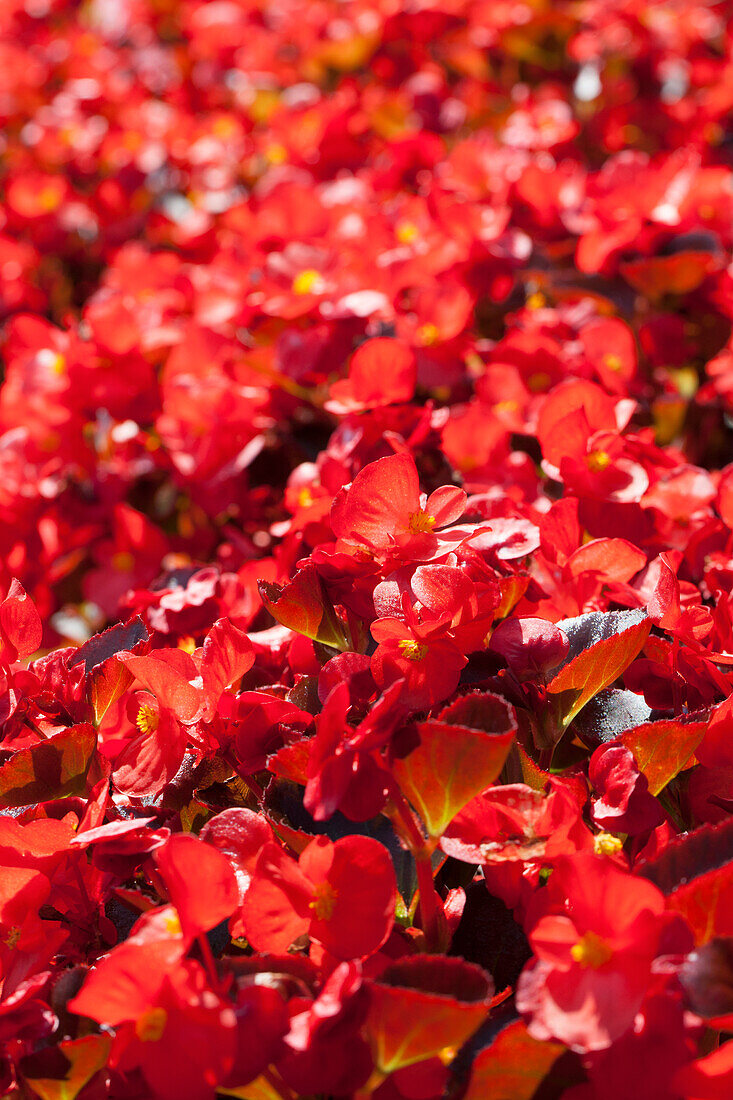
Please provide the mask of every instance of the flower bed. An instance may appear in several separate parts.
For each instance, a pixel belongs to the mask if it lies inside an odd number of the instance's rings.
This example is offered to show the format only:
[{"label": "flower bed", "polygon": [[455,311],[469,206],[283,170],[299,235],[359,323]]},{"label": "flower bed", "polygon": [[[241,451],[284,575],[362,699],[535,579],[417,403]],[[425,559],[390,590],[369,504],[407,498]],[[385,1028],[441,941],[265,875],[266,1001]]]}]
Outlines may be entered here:
[{"label": "flower bed", "polygon": [[733,1084],[733,801],[733,33],[723,0],[86,0],[6,0],[0,12],[0,318],[4,369],[0,398],[0,1093],[15,1100],[285,1100],[350,1097],[354,1100],[717,1100]]}]

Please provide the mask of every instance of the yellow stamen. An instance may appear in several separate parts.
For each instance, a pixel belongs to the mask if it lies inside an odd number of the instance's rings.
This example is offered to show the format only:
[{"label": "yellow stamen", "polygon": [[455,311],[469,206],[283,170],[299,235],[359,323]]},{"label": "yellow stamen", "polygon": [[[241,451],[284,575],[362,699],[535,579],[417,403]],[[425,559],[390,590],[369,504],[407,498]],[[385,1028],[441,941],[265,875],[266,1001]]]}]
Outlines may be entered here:
[{"label": "yellow stamen", "polygon": [[428,651],[428,647],[413,640],[404,639],[398,642],[398,647],[409,660],[416,661],[420,661],[424,659]]},{"label": "yellow stamen", "polygon": [[136,724],[141,733],[146,734],[153,732],[158,728],[159,720],[159,716],[155,709],[149,704],[144,704],[140,706],[136,719]]},{"label": "yellow stamen", "polygon": [[182,932],[180,921],[178,914],[174,912],[172,912],[165,917],[164,923],[166,931],[172,936],[180,936]]},{"label": "yellow stamen", "polygon": [[594,836],[594,850],[596,854],[608,856],[615,854],[623,848],[623,841],[618,837],[612,835],[606,832],[601,832]]},{"label": "yellow stamen", "polygon": [[157,1007],[145,1011],[138,1019],[135,1023],[135,1032],[137,1037],[144,1042],[155,1042],[160,1040],[165,1030],[167,1019],[167,1013],[163,1008]]},{"label": "yellow stamen", "polygon": [[574,961],[578,963],[583,967],[589,967],[593,969],[598,969],[610,960],[613,953],[609,945],[595,933],[589,930],[571,949],[571,955]]},{"label": "yellow stamen", "polygon": [[338,896],[337,892],[329,882],[323,882],[315,888],[313,899],[309,902],[309,906],[314,912],[316,919],[327,921],[331,919]]},{"label": "yellow stamen", "polygon": [[533,310],[544,308],[547,304],[547,300],[544,295],[539,290],[530,295],[526,300],[526,307]]},{"label": "yellow stamen", "polygon": [[606,451],[599,450],[594,451],[587,455],[586,460],[586,464],[589,470],[594,473],[601,472],[607,468],[611,462],[611,457]]},{"label": "yellow stamen", "polygon": [[417,331],[417,335],[420,341],[423,346],[431,346],[438,342],[440,338],[440,329],[434,324],[429,322],[419,327]]},{"label": "yellow stamen", "polygon": [[38,199],[39,208],[45,213],[49,213],[57,209],[61,202],[62,197],[60,190],[52,185],[47,185],[39,192]]},{"label": "yellow stamen", "polygon": [[428,514],[422,510],[411,512],[409,519],[409,531],[414,534],[431,532],[435,526],[436,520],[434,516]]},{"label": "yellow stamen", "polygon": [[17,926],[13,926],[3,941],[9,949],[13,950],[16,948],[21,936],[21,929]]},{"label": "yellow stamen", "polygon": [[321,277],[319,272],[314,269],[306,269],[298,274],[294,279],[292,285],[293,292],[297,295],[304,295],[312,292],[319,282]]},{"label": "yellow stamen", "polygon": [[613,372],[618,372],[622,369],[623,363],[620,357],[615,354],[610,353],[604,356],[604,365]]},{"label": "yellow stamen", "polygon": [[414,223],[407,221],[403,221],[398,224],[396,228],[396,236],[398,241],[403,244],[409,244],[419,236],[419,232],[418,228]]}]

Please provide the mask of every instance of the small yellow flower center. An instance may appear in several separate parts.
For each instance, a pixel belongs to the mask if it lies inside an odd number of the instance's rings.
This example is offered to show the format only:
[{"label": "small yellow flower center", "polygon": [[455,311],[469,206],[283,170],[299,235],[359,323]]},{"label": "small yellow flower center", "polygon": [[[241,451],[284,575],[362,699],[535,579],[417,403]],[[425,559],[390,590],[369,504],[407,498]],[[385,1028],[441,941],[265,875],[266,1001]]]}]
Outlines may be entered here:
[{"label": "small yellow flower center", "polygon": [[316,886],[312,900],[309,902],[309,906],[314,912],[315,919],[329,921],[332,917],[334,909],[338,896],[337,892],[330,883],[324,882]]},{"label": "small yellow flower center", "polygon": [[146,1011],[139,1017],[135,1023],[135,1032],[137,1037],[144,1042],[155,1042],[160,1040],[165,1030],[167,1019],[167,1013],[162,1007],[155,1007]]},{"label": "small yellow flower center", "polygon": [[622,368],[623,364],[621,359],[618,355],[610,353],[604,356],[604,363],[607,368],[615,372],[619,372]]},{"label": "small yellow flower center", "polygon": [[136,724],[141,733],[146,734],[153,732],[158,728],[159,720],[159,716],[155,709],[149,704],[144,704],[140,706],[136,719]]},{"label": "small yellow flower center", "polygon": [[431,532],[435,526],[436,520],[434,516],[428,514],[422,510],[411,512],[409,519],[409,531],[414,534]]},{"label": "small yellow flower center", "polygon": [[420,661],[424,659],[428,651],[428,647],[413,640],[406,639],[398,642],[398,646],[407,659],[414,661]]},{"label": "small yellow flower center", "polygon": [[294,279],[292,285],[293,292],[297,295],[304,295],[312,292],[320,280],[320,273],[314,269],[306,269],[298,274]]},{"label": "small yellow flower center", "polygon": [[440,329],[434,324],[429,322],[419,327],[417,333],[420,343],[424,346],[429,346],[437,343],[440,337]]},{"label": "small yellow flower center", "polygon": [[264,156],[270,164],[278,165],[286,162],[288,158],[288,153],[285,146],[279,143],[275,143],[268,146],[265,150]]},{"label": "small yellow flower center", "polygon": [[539,290],[529,295],[525,302],[528,309],[535,310],[543,308],[547,305],[547,300],[544,295]]},{"label": "small yellow flower center", "polygon": [[190,636],[182,636],[178,641],[177,648],[189,654],[194,654],[196,647],[196,643],[194,637]]},{"label": "small yellow flower center", "polygon": [[610,455],[603,450],[594,451],[587,455],[586,460],[586,464],[589,470],[594,473],[601,472],[607,468],[611,461]]},{"label": "small yellow flower center", "polygon": [[582,966],[597,969],[607,963],[612,956],[612,950],[605,940],[590,930],[571,948],[571,955],[574,961]]},{"label": "small yellow flower center", "polygon": [[418,227],[414,223],[407,221],[403,221],[398,224],[396,228],[396,236],[398,241],[403,244],[409,244],[418,237],[419,233]]},{"label": "small yellow flower center", "polygon": [[165,928],[169,935],[176,937],[180,936],[182,932],[180,921],[178,914],[173,912],[166,916],[164,922]]},{"label": "small yellow flower center", "polygon": [[600,832],[594,836],[594,850],[596,854],[608,856],[615,854],[623,848],[623,843],[621,839],[606,832]]},{"label": "small yellow flower center", "polygon": [[496,403],[493,407],[495,412],[500,414],[503,413],[509,413],[516,412],[519,407],[518,402],[514,400],[507,400]]},{"label": "small yellow flower center", "polygon": [[13,926],[8,933],[4,940],[5,945],[12,950],[16,948],[21,936],[21,929],[17,926]]},{"label": "small yellow flower center", "polygon": [[313,494],[310,488],[306,486],[299,491],[297,498],[298,505],[302,508],[309,508],[313,503],[314,499]]},{"label": "small yellow flower center", "polygon": [[60,376],[65,373],[67,366],[66,357],[61,353],[51,348],[43,348],[38,352],[37,357],[38,365],[44,369]]},{"label": "small yellow flower center", "polygon": [[38,199],[38,205],[43,212],[49,213],[57,209],[61,202],[61,191],[52,185],[48,185],[39,192]]}]

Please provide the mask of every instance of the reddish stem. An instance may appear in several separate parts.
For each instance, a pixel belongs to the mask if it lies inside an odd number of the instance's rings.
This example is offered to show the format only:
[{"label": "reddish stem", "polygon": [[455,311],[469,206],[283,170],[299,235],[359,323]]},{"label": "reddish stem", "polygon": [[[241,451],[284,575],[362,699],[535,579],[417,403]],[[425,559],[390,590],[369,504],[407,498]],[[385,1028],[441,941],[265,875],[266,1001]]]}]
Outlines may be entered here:
[{"label": "reddish stem", "polygon": [[215,960],[207,937],[205,933],[200,933],[197,937],[197,942],[201,951],[205,968],[213,990],[218,993],[221,991],[221,984]]},{"label": "reddish stem", "polygon": [[441,900],[434,886],[433,873],[431,858],[433,847],[423,836],[416,822],[415,817],[396,783],[390,784],[390,796],[400,821],[404,825],[407,834],[404,838],[415,860],[418,884],[418,891],[421,923],[428,951],[443,951],[446,945],[446,924]]}]

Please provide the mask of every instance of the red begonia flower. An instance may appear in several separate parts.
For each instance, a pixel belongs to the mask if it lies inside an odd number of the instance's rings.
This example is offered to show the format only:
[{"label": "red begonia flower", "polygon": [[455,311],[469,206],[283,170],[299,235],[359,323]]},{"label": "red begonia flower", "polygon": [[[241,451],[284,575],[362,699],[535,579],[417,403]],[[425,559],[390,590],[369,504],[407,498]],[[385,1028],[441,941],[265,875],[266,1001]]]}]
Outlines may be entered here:
[{"label": "red begonia flower", "polygon": [[523,971],[517,989],[517,1007],[527,1017],[530,1034],[539,1039],[556,1038],[578,1051],[605,1049],[630,1026],[645,994],[664,925],[664,897],[653,884],[623,872],[606,858],[580,854],[557,860],[540,916],[530,931],[529,940],[536,957]]},{"label": "red begonia flower", "polygon": [[331,510],[331,525],[338,539],[366,547],[376,552],[413,560],[426,560],[434,555],[438,542],[437,532],[460,518],[465,509],[466,495],[461,489],[445,485],[426,498],[420,492],[417,468],[411,454],[400,453],[375,461],[362,469],[349,488],[337,495]]},{"label": "red begonia flower", "polygon": [[297,863],[273,843],[263,848],[256,865],[252,882],[245,898],[242,915],[247,937],[257,950],[284,951],[303,934],[308,934],[336,958],[348,960],[371,955],[385,942],[393,926],[396,897],[396,879],[389,854],[381,844],[367,837],[348,836],[333,843],[324,837],[315,838],[302,853]]}]

